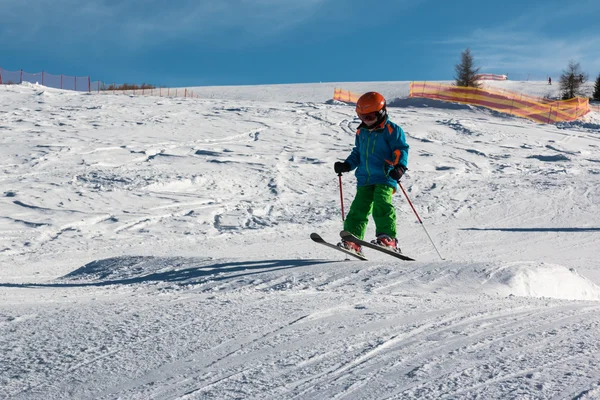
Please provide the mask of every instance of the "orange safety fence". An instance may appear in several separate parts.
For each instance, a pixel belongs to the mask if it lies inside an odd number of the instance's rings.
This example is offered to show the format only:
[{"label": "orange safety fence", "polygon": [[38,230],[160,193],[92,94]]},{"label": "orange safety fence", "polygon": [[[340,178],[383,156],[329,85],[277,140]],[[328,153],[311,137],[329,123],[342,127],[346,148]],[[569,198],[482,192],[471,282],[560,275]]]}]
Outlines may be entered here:
[{"label": "orange safety fence", "polygon": [[556,100],[544,99],[513,92],[496,90],[488,88],[484,89],[457,86],[437,83],[419,82],[413,82],[410,86],[410,97],[418,97],[481,106],[502,112],[529,119],[539,123],[554,123],[575,120],[590,112],[589,98],[575,98],[568,100]]},{"label": "orange safety fence", "polygon": [[478,80],[496,80],[498,81],[507,80],[507,75],[502,75],[485,73],[483,74],[478,74],[474,77]]},{"label": "orange safety fence", "polygon": [[335,88],[334,91],[334,95],[333,99],[335,100],[344,102],[349,103],[355,103],[359,100],[360,95],[341,89]]}]

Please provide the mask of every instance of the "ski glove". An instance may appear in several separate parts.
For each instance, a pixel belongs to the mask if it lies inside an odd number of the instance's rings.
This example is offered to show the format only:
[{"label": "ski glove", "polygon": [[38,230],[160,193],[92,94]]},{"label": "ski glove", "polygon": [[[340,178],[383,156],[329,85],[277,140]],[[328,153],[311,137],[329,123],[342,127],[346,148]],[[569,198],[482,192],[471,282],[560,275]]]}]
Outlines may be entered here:
[{"label": "ski glove", "polygon": [[335,162],[334,167],[335,172],[339,174],[343,173],[344,172],[350,172],[351,168],[350,164],[348,162],[344,161],[345,162]]},{"label": "ski glove", "polygon": [[396,181],[400,181],[400,180],[404,174],[407,168],[400,164],[398,164],[394,166],[394,168],[389,172],[389,176]]}]

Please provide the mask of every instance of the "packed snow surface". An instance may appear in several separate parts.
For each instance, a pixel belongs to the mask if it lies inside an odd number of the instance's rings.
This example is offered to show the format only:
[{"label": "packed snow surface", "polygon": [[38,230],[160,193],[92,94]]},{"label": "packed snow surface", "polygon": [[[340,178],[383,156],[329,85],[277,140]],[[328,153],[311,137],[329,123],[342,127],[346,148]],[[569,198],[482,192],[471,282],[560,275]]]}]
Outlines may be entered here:
[{"label": "packed snow surface", "polygon": [[[0,399],[471,399],[600,399],[600,115],[594,111],[579,121],[546,126],[476,107],[407,98],[409,82],[376,83],[291,85],[196,88],[202,99],[85,94],[54,90],[35,85],[0,86]],[[416,262],[403,262],[366,248],[369,261],[345,260],[343,254],[312,242],[308,235],[315,231],[334,244],[342,227],[340,188],[332,164],[350,153],[358,123],[352,106],[330,101],[335,87],[358,92],[377,89],[389,98],[391,118],[405,129],[410,147],[409,169],[402,183],[442,256],[441,260],[402,193],[395,194],[400,245]],[[535,95],[547,95],[547,83],[507,81],[493,84]],[[349,208],[357,183],[351,173],[342,177],[345,211]],[[366,239],[376,233],[371,222]]]}]

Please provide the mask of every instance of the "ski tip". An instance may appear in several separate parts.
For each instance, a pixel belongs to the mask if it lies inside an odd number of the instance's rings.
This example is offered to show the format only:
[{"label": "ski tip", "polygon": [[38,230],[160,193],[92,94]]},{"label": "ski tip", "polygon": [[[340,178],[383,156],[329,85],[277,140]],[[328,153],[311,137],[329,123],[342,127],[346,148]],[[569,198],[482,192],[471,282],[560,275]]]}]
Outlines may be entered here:
[{"label": "ski tip", "polygon": [[324,241],[320,235],[316,233],[312,233],[311,232],[310,237],[313,241]]}]

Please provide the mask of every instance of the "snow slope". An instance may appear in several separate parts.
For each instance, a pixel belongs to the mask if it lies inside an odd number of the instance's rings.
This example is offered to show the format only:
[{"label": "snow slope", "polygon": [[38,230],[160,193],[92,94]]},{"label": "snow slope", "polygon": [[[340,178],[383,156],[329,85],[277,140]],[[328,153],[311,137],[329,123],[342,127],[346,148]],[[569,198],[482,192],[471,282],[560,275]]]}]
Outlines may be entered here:
[{"label": "snow slope", "polygon": [[[403,100],[408,82],[391,83],[329,84],[205,88],[204,100],[71,93],[30,85],[0,87],[0,399],[235,399],[542,398],[600,399],[600,272],[598,261],[600,198],[600,116],[595,112],[572,124],[542,125],[478,108],[434,102]],[[307,239],[312,230],[334,242],[341,227],[338,180],[331,165],[349,154],[357,121],[350,106],[329,104],[334,86],[354,91],[380,90],[392,99],[391,117],[405,129],[410,147],[409,170],[402,182],[445,259],[440,260],[403,196],[396,195],[401,246],[417,262],[399,262],[382,254],[365,251],[371,261],[345,261],[343,256]],[[354,176],[343,175],[346,210],[354,194]],[[523,92],[540,91],[540,83],[518,83]]]},{"label": "snow slope", "polygon": [[[342,89],[358,94],[373,90],[382,93],[390,103],[394,99],[408,97],[410,90],[410,82],[403,81],[395,82],[380,81],[382,82],[324,82],[317,84],[291,84],[236,86],[207,86],[190,88],[193,92],[205,98],[218,99],[261,101],[298,102],[315,102],[322,103],[332,98],[335,88]],[[557,82],[552,85],[548,85],[547,81],[517,81],[507,80],[505,81],[481,81],[484,87],[524,93],[532,96],[554,98],[560,98],[559,86]],[[591,96],[595,82],[588,81],[584,85],[584,91]],[[453,84],[455,81],[438,81],[444,84]]]}]

